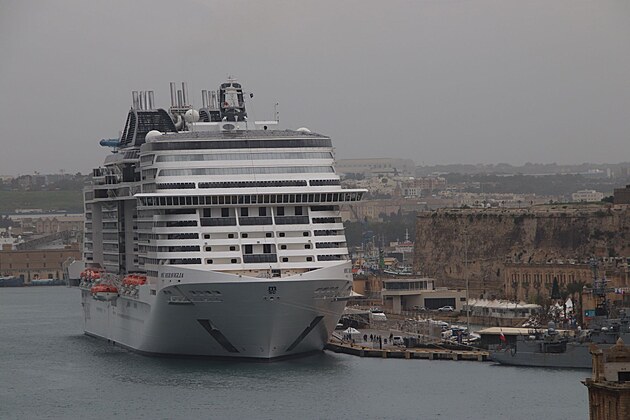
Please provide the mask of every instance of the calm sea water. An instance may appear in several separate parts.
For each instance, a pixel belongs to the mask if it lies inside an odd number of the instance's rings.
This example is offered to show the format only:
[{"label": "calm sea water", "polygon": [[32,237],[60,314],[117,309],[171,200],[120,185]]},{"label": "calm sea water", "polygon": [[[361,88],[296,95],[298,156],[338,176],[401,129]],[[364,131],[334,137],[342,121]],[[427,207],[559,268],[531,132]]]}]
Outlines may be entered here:
[{"label": "calm sea water", "polygon": [[364,359],[327,352],[310,357],[274,363],[240,363],[158,358],[141,356],[82,334],[79,290],[62,287],[0,288],[0,419],[68,418],[213,419],[464,419],[588,419],[587,389],[579,382],[591,373],[583,370],[556,370],[505,367],[489,363],[441,361]]}]

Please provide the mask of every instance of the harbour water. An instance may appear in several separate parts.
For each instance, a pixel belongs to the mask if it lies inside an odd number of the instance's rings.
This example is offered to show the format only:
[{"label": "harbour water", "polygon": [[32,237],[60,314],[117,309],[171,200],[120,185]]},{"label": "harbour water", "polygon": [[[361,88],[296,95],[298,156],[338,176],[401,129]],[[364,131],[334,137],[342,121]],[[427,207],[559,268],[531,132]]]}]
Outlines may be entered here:
[{"label": "harbour water", "polygon": [[296,418],[319,419],[339,418],[346,419],[588,419],[587,389],[579,382],[591,373],[586,370],[558,370],[499,366],[491,363],[392,359],[366,359],[328,352],[304,358],[274,363],[251,363],[145,357],[82,334],[79,290],[62,287],[0,288],[0,419],[74,418],[221,419],[273,419]]}]

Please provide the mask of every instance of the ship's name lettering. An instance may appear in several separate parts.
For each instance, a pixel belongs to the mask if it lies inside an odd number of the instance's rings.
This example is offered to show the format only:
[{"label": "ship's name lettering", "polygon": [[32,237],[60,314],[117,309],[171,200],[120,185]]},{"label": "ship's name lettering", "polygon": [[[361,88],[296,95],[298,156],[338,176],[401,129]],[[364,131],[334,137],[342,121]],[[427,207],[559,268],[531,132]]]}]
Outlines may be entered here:
[{"label": "ship's name lettering", "polygon": [[181,273],[161,273],[161,277],[164,278],[183,278],[185,274]]}]

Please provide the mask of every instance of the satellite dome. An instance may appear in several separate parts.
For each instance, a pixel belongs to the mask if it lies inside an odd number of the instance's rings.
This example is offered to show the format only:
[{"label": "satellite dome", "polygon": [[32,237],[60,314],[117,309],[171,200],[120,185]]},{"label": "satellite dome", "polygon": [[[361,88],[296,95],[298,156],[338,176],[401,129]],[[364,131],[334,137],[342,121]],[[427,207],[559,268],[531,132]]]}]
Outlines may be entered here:
[{"label": "satellite dome", "polygon": [[296,131],[301,132],[307,133],[311,133],[311,130],[305,127],[301,127],[296,130]]},{"label": "satellite dome", "polygon": [[193,109],[189,109],[189,110],[185,112],[184,117],[185,121],[189,123],[199,121],[199,113],[197,110]]},{"label": "satellite dome", "polygon": [[162,136],[163,133],[157,130],[152,130],[148,132],[145,137],[145,141],[148,142],[155,141],[158,137]]}]

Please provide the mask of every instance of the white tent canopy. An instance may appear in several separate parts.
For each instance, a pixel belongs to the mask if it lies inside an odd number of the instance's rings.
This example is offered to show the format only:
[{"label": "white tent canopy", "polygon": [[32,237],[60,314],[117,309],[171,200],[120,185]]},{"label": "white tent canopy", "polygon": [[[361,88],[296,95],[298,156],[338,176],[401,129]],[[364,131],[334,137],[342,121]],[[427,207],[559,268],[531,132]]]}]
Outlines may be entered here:
[{"label": "white tent canopy", "polygon": [[347,329],[343,331],[343,333],[348,334],[354,335],[359,334],[361,334],[360,331],[352,327],[348,327]]}]

